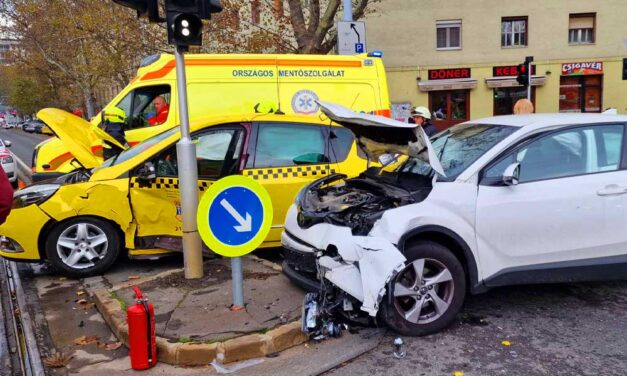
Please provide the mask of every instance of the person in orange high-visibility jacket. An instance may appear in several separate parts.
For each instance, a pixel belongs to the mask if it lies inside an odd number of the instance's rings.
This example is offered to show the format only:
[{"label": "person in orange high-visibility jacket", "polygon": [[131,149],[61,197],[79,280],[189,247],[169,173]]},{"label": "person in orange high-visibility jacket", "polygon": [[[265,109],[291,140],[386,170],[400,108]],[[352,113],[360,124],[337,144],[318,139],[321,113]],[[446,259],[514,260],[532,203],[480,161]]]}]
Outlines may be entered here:
[{"label": "person in orange high-visibility jacket", "polygon": [[153,101],[154,106],[156,111],[156,115],[148,119],[150,126],[158,125],[164,123],[167,119],[169,111],[169,106],[165,99],[161,96],[157,96]]}]

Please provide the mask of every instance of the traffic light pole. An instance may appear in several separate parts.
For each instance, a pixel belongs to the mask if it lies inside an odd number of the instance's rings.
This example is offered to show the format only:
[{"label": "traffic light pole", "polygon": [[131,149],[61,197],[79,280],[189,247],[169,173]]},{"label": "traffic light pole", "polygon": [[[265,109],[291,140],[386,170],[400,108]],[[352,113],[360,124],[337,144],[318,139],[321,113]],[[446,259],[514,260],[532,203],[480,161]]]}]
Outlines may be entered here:
[{"label": "traffic light pole", "polygon": [[198,174],[196,160],[196,148],[190,137],[190,127],[189,122],[185,65],[183,53],[185,48],[177,46],[175,52],[177,86],[179,102],[179,112],[181,139],[177,144],[177,155],[179,178],[179,189],[182,217],[183,246],[185,279],[192,279],[203,278],[202,242],[197,227],[196,214],[198,206],[198,190],[197,186]]},{"label": "traffic light pole", "polygon": [[531,62],[528,62],[527,65],[528,65],[527,69],[528,75],[527,96],[527,98],[530,102],[532,100],[531,97],[531,85],[532,71],[532,67]]}]

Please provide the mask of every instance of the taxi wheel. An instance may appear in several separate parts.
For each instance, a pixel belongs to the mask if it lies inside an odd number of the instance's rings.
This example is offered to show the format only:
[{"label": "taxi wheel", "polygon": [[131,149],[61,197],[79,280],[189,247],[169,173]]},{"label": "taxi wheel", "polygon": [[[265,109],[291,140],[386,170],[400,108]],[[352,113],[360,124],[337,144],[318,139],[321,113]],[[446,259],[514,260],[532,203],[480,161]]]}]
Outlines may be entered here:
[{"label": "taxi wheel", "polygon": [[103,273],[110,268],[119,255],[121,244],[121,239],[118,233],[110,223],[102,220],[90,217],[79,217],[61,223],[55,226],[49,234],[45,246],[47,257],[50,263],[63,274],[72,277],[86,277]]}]

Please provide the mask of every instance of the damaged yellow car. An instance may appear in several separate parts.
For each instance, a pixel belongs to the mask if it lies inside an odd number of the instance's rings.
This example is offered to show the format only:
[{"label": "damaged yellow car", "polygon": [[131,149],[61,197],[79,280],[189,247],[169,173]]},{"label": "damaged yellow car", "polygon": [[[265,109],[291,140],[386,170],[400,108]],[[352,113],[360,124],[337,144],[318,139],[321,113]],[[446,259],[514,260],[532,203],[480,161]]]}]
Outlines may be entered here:
[{"label": "damaged yellow car", "polygon": [[[72,153],[77,171],[30,186],[15,193],[12,212],[0,229],[2,237],[0,256],[11,260],[40,262],[46,260],[63,274],[74,277],[82,277],[102,273],[126,250],[131,258],[153,258],[182,249],[181,236],[182,219],[179,200],[176,143],[180,138],[179,127],[170,129],[139,144],[100,164],[91,151],[91,145],[98,139],[116,143],[113,139],[96,127],[77,117],[58,109],[44,109],[37,114],[64,143]],[[347,129],[316,117],[272,114],[253,114],[249,116],[235,115],[209,118],[191,123],[192,138],[197,147],[198,187],[200,196],[214,180],[228,175],[241,174],[258,180],[271,195],[274,211],[272,228],[262,247],[279,246],[286,212],[302,186],[318,178],[338,173],[354,176],[367,167],[367,160],[358,154],[353,134]]]}]

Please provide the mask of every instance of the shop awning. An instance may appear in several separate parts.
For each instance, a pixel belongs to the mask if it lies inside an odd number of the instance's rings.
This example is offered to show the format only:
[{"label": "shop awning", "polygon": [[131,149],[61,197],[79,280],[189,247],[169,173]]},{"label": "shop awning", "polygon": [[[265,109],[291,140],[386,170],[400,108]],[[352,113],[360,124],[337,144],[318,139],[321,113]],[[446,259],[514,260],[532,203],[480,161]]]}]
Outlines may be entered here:
[{"label": "shop awning", "polygon": [[458,79],[427,80],[419,81],[418,85],[420,90],[423,91],[450,90],[471,89],[477,87],[477,80],[470,78],[460,78]]},{"label": "shop awning", "polygon": [[[517,81],[515,76],[507,76],[505,77],[490,77],[485,79],[486,84],[488,88],[514,87],[521,86]],[[546,76],[532,76],[531,81],[531,86],[539,86],[544,85],[546,80]]]}]

